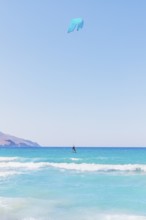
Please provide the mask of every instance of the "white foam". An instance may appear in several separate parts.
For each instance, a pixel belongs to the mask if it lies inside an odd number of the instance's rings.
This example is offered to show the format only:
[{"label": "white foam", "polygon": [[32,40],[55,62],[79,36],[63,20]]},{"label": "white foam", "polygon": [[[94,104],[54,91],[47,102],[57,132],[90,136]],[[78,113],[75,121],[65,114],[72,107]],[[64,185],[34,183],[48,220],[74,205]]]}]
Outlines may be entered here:
[{"label": "white foam", "polygon": [[[146,164],[103,164],[85,163],[60,163],[42,162],[18,162],[14,160],[15,161],[1,161],[0,164],[0,171],[22,171],[33,170],[37,170],[48,167],[52,167],[60,169],[69,170],[73,170],[83,172],[85,171],[90,172],[113,172],[117,171],[122,172],[141,172],[145,173],[146,171]],[[71,159],[75,159],[77,158],[73,158]]]},{"label": "white foam", "polygon": [[91,172],[96,171],[110,172],[114,171],[131,172],[146,172],[146,165],[142,164],[126,164],[122,165],[106,164],[93,164],[83,163],[79,164],[73,163],[48,163],[48,165],[53,167],[63,169],[70,170],[83,171],[87,171]]},{"label": "white foam", "polygon": [[28,217],[26,218],[22,219],[24,220],[40,220],[38,218]]},{"label": "white foam", "polygon": [[94,220],[98,220],[96,219],[103,220],[146,220],[146,217],[144,216],[133,215],[119,214],[102,214],[104,215],[97,214],[96,216],[95,212],[93,215],[92,213],[89,217],[88,213],[87,215],[80,218],[80,220],[92,220],[90,219]]},{"label": "white foam", "polygon": [[[77,216],[76,219],[85,220],[146,220],[146,217],[144,216],[135,215],[119,214],[96,214],[96,212],[92,213],[90,213],[90,214],[86,212],[87,213],[83,213],[85,214],[81,216]],[[70,218],[70,220],[73,220],[73,218]]]},{"label": "white foam", "polygon": [[7,161],[14,161],[18,159],[18,157],[0,157],[0,162]]},{"label": "white foam", "polygon": [[112,215],[108,214],[110,215],[101,216],[101,219],[104,220],[146,220],[146,217],[145,216],[141,216],[129,215]]},{"label": "white foam", "polygon": [[48,166],[48,163],[46,162],[1,162],[0,164],[0,168],[7,169],[23,169],[30,170],[34,170],[44,167]]},{"label": "white foam", "polygon": [[79,158],[69,158],[73,161],[79,161],[81,159]]},{"label": "white foam", "polygon": [[[106,215],[102,215],[98,214],[100,215],[93,214],[89,216],[88,215],[84,216],[86,215],[79,215],[73,214],[73,216],[63,216],[65,217],[61,219],[64,220],[69,220],[67,219],[74,220],[76,217],[76,219],[85,220],[146,220],[146,217],[144,216],[128,215],[112,215],[108,214]],[[49,219],[45,217],[40,219],[39,217],[35,218],[29,217],[31,218],[25,218],[22,220],[44,220]],[[56,217],[52,216],[51,220],[56,220]],[[59,220],[59,216],[57,214],[57,216]]]},{"label": "white foam", "polygon": [[0,162],[0,179],[1,179],[12,176],[17,175],[23,174],[27,172],[27,171],[38,170],[41,168],[48,166],[47,163],[39,162],[41,163],[28,162],[22,163],[24,162],[18,162],[8,161],[6,162]]}]

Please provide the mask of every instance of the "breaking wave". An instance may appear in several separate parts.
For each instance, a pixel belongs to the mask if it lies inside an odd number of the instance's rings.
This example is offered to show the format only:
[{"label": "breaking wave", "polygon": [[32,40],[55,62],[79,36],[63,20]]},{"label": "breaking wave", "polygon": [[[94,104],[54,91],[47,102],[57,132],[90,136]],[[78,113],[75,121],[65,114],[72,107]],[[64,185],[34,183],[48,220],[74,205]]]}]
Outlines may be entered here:
[{"label": "breaking wave", "polygon": [[129,215],[112,215],[108,214],[110,215],[106,214],[108,215],[103,215],[99,216],[100,218],[98,219],[105,220],[146,220],[146,217],[145,216],[141,216]]},{"label": "breaking wave", "polygon": [[25,172],[28,171],[38,170],[46,168],[54,168],[59,169],[76,171],[81,172],[106,172],[104,173],[111,172],[122,172],[126,173],[127,172],[142,173],[146,173],[146,164],[106,164],[86,163],[78,163],[78,160],[80,160],[80,158],[69,158],[74,162],[66,163],[51,162],[43,161],[45,162],[39,161],[35,161],[30,159],[29,161],[18,157],[0,157],[0,177],[4,177],[9,176],[20,174]]},{"label": "breaking wave", "polygon": [[82,159],[78,158],[70,158],[70,160],[74,161],[78,161]]},{"label": "breaking wave", "polygon": [[10,161],[14,161],[18,159],[18,157],[0,157],[0,162],[7,161],[7,162]]},{"label": "breaking wave", "polygon": [[18,169],[31,170],[35,170],[40,169],[40,168],[49,166],[49,163],[45,162],[0,162],[0,169]]},{"label": "breaking wave", "polygon": [[110,172],[114,171],[131,172],[146,172],[146,165],[144,164],[122,164],[124,165],[116,164],[117,165],[111,164],[97,164],[79,163],[59,163],[41,162],[16,162],[10,161],[12,162],[0,162],[0,169],[14,169],[33,170],[37,170],[42,168],[51,167],[68,170],[85,171],[91,172],[95,171]]},{"label": "breaking wave", "polygon": [[104,164],[93,164],[83,163],[79,164],[75,163],[48,163],[48,166],[51,166],[57,168],[69,170],[83,171],[94,172],[92,171],[110,172],[114,171],[131,172],[146,172],[146,165],[140,164],[126,164],[122,165]]}]

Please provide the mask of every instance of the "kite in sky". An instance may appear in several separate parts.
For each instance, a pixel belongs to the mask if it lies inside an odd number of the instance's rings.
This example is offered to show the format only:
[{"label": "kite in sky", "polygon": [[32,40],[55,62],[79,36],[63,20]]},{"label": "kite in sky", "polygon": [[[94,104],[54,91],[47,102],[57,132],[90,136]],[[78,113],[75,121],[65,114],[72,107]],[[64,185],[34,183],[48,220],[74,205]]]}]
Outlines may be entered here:
[{"label": "kite in sky", "polygon": [[68,33],[73,32],[76,28],[77,30],[78,31],[83,28],[84,22],[85,21],[81,18],[74,18],[76,19],[72,19],[69,26],[68,31]]}]

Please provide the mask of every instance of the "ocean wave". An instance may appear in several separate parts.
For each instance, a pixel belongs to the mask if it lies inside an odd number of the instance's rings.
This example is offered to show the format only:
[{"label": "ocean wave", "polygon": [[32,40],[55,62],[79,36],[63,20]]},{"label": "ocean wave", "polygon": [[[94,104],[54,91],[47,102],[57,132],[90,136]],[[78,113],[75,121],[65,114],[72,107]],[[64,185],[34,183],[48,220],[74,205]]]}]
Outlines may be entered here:
[{"label": "ocean wave", "polygon": [[0,157],[0,162],[9,161],[14,161],[18,159],[18,157]]},{"label": "ocean wave", "polygon": [[5,161],[4,159],[3,162],[0,162],[0,180],[4,178],[10,177],[13,176],[22,174],[26,174],[28,172],[26,171],[31,171],[38,170],[44,167],[47,167],[48,165],[47,163],[43,162],[36,163],[34,162],[17,162],[9,160]]},{"label": "ocean wave", "polygon": [[[138,215],[134,215],[122,214],[99,214],[93,213],[87,214],[89,213],[83,213],[85,214],[81,216],[77,216],[76,218],[82,220],[98,220],[96,219],[103,220],[146,220],[146,217],[141,215],[142,216]],[[73,220],[73,218],[70,218],[70,220]]]},{"label": "ocean wave", "polygon": [[122,165],[118,164],[114,165],[115,164],[94,164],[82,163],[78,164],[74,163],[48,163],[48,166],[51,166],[57,168],[69,170],[84,171],[93,172],[93,171],[110,172],[114,171],[131,172],[146,172],[146,165],[142,164],[126,164]]},{"label": "ocean wave", "polygon": [[105,164],[85,163],[64,163],[44,162],[21,162],[23,161],[18,162],[14,160],[15,161],[11,161],[7,160],[9,161],[1,161],[0,164],[0,172],[3,171],[22,171],[33,170],[37,170],[45,168],[50,167],[67,170],[71,170],[83,172],[126,172],[146,172],[146,164]]},{"label": "ocean wave", "polygon": [[0,169],[12,169],[10,170],[15,169],[19,169],[32,170],[36,170],[40,168],[49,166],[50,165],[46,162],[1,162],[0,165]]},{"label": "ocean wave", "polygon": [[70,160],[74,161],[78,161],[82,159],[78,158],[70,158]]},{"label": "ocean wave", "polygon": [[[146,217],[144,216],[129,215],[125,215],[121,214],[122,215],[117,214],[113,215],[115,214],[107,214],[105,215],[97,215],[97,216],[92,218],[92,220],[100,219],[101,220],[146,220]],[[90,216],[88,219],[88,217],[83,220],[90,220]]]}]

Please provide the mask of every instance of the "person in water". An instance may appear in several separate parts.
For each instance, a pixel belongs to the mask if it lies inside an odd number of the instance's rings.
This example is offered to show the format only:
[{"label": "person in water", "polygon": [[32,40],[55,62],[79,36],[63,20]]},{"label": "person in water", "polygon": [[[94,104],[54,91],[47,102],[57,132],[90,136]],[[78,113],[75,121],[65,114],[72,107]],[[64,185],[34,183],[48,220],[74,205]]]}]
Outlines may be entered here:
[{"label": "person in water", "polygon": [[72,148],[72,149],[74,153],[76,153],[76,149],[74,145]]}]

